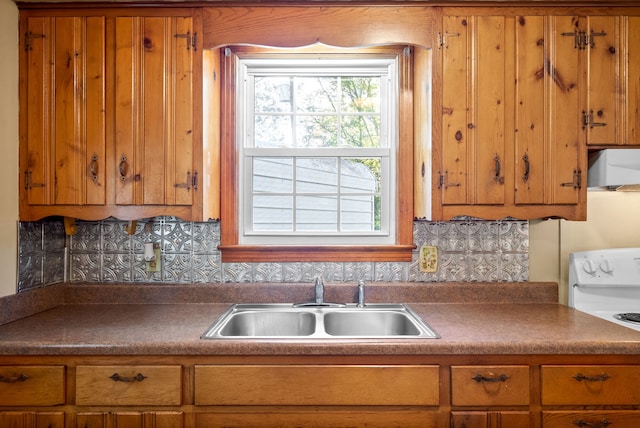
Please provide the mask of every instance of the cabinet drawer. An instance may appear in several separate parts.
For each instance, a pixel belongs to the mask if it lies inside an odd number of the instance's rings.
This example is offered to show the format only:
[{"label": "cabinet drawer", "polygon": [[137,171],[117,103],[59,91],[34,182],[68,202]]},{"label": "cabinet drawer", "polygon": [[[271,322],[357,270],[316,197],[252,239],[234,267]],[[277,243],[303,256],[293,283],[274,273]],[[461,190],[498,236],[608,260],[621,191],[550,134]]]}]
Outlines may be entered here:
[{"label": "cabinet drawer", "polygon": [[77,366],[76,371],[76,405],[181,405],[181,366],[153,366]]},{"label": "cabinet drawer", "polygon": [[529,381],[529,366],[452,366],[451,370],[452,386],[452,406],[499,405],[528,405],[530,392]]},{"label": "cabinet drawer", "polygon": [[588,427],[599,427],[604,428],[609,426],[616,427],[636,427],[640,418],[640,411],[547,411],[542,413],[542,428],[565,428]]},{"label": "cabinet drawer", "polygon": [[571,366],[543,366],[541,370],[542,384],[542,405],[573,405],[638,404],[640,400],[640,366],[583,366],[579,365]]},{"label": "cabinet drawer", "polygon": [[195,367],[195,405],[439,405],[439,366],[400,365],[388,366],[353,366],[319,365],[282,366],[270,365],[200,365]]},{"label": "cabinet drawer", "polygon": [[64,404],[65,396],[65,366],[0,366],[0,405],[5,406],[40,406],[59,405]]}]

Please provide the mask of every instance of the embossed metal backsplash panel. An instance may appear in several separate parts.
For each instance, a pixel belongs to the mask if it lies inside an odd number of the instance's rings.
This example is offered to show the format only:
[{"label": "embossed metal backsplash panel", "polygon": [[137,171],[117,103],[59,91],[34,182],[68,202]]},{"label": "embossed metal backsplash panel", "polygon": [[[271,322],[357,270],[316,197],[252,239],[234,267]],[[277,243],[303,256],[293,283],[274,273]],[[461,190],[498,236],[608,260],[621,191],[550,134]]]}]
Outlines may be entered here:
[{"label": "embossed metal backsplash panel", "polygon": [[[185,222],[172,217],[158,217],[138,221],[133,235],[127,233],[128,222],[115,220],[77,222],[77,234],[66,237],[61,219],[49,219],[38,222],[21,222],[19,236],[19,291],[64,281],[79,282],[120,283],[134,282],[149,283],[270,282],[310,282],[319,274],[327,281],[354,281],[360,279],[371,281],[465,281],[528,281],[528,221],[515,220],[487,221],[465,219],[447,222],[414,221],[414,242],[417,246],[412,262],[352,262],[222,263],[220,252],[216,249],[220,239],[220,222]],[[160,271],[151,273],[146,272],[142,245],[147,242],[160,243],[162,257]],[[423,245],[435,246],[438,250],[438,271],[431,273],[421,272],[418,264],[419,248]]]}]

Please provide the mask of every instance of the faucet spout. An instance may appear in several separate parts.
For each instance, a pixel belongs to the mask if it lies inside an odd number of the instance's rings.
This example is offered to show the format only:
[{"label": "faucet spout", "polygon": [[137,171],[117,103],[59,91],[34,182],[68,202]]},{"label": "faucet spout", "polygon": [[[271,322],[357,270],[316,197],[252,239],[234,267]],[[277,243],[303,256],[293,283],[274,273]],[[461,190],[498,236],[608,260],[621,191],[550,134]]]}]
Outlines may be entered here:
[{"label": "faucet spout", "polygon": [[359,280],[358,283],[358,302],[357,307],[361,308],[365,306],[365,284],[363,280]]},{"label": "faucet spout", "polygon": [[315,303],[318,304],[324,304],[324,285],[321,277],[316,277],[315,282]]}]

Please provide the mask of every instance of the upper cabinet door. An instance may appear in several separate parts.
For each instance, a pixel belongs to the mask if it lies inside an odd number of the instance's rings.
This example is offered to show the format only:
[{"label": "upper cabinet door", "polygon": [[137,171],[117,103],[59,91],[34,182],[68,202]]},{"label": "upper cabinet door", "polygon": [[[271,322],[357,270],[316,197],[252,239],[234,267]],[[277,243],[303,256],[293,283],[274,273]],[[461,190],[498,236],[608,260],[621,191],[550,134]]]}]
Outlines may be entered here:
[{"label": "upper cabinet door", "polygon": [[[559,206],[584,206],[585,191],[583,174],[586,170],[582,124],[577,113],[580,103],[581,74],[578,65],[580,52],[574,48],[575,38],[569,28],[577,23],[573,17],[528,17],[519,17],[515,27],[517,43],[516,102],[516,163],[516,204],[543,204]],[[549,33],[545,32],[545,28],[549,28]]]},{"label": "upper cabinet door", "polygon": [[640,52],[638,45],[640,38],[640,22],[637,17],[613,16],[573,16],[573,17],[554,17],[554,32],[557,61],[565,64],[567,72],[570,67],[578,73],[577,80],[579,100],[564,108],[579,118],[581,135],[588,146],[639,145],[637,128],[640,123],[640,116],[638,112],[640,61]]},{"label": "upper cabinet door", "polygon": [[192,205],[198,185],[198,169],[194,167],[194,63],[198,47],[192,17],[118,17],[115,21],[116,54],[115,59],[115,121],[116,125],[115,150],[117,161],[116,204],[127,205]]},{"label": "upper cabinet door", "polygon": [[22,194],[21,201],[22,205],[102,205],[106,204],[105,165],[106,160],[105,137],[105,17],[31,17],[26,19],[23,41],[22,93],[21,98],[24,108],[21,117],[21,152]]},{"label": "upper cabinet door", "polygon": [[445,16],[443,20],[442,45],[443,88],[442,109],[442,168],[440,172],[440,186],[442,190],[442,204],[447,205],[505,204],[504,173],[505,169],[505,18],[489,16],[484,17],[467,17]]}]

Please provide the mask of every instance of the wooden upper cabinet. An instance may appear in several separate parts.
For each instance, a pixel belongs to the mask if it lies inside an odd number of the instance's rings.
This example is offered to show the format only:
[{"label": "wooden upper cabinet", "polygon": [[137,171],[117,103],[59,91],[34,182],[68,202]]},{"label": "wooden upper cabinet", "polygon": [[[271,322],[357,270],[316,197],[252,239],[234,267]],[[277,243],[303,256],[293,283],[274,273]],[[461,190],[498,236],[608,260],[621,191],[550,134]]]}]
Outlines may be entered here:
[{"label": "wooden upper cabinet", "polygon": [[568,118],[566,107],[579,105],[578,74],[570,58],[552,47],[553,39],[548,29],[552,23],[547,16],[448,16],[444,15],[441,35],[442,69],[442,138],[439,159],[434,159],[439,179],[438,187],[434,192],[434,218],[447,220],[457,216],[472,216],[487,219],[511,217],[529,219],[554,216],[577,220],[584,219],[586,212],[586,198],[582,175],[586,167],[586,155],[580,133],[581,121]]},{"label": "wooden upper cabinet", "polygon": [[28,17],[23,24],[23,37],[21,115],[21,185],[23,205],[104,205],[106,201],[105,173],[106,169],[105,122],[105,17]]},{"label": "wooden upper cabinet", "polygon": [[23,49],[21,55],[21,172],[20,219],[26,221],[57,215],[86,219],[117,218],[131,220],[159,215],[173,215],[186,220],[204,220],[217,217],[216,213],[204,213],[203,205],[207,162],[203,157],[202,130],[202,48],[197,44],[202,23],[199,14],[190,9],[157,10],[139,15],[133,9],[123,17],[121,10],[104,9],[105,16],[67,16],[68,12],[61,11],[59,16],[41,16],[42,12],[29,12],[23,15],[21,27]]},{"label": "wooden upper cabinet", "polygon": [[192,80],[194,75],[194,53],[198,46],[191,17],[118,17],[115,21],[116,54],[115,59],[115,110],[116,128],[115,149],[118,165],[116,185],[116,204],[132,205],[193,205],[201,170],[194,165],[194,97]]},{"label": "wooden upper cabinet", "polygon": [[623,16],[572,16],[572,17],[554,17],[554,34],[557,57],[562,59],[578,73],[579,97],[577,104],[568,106],[568,110],[578,118],[580,129],[588,146],[639,145],[638,130],[640,123],[639,103],[640,95],[640,49],[637,45],[640,41],[640,18]]}]

